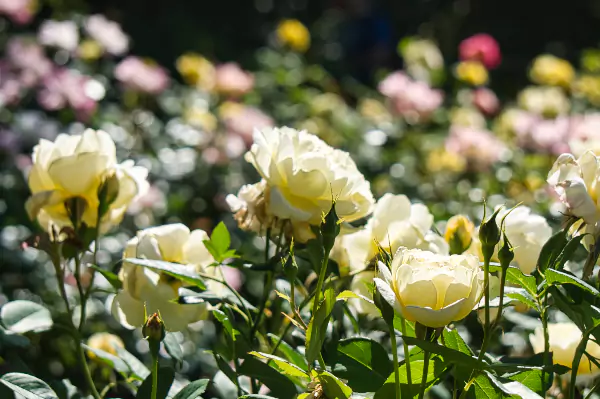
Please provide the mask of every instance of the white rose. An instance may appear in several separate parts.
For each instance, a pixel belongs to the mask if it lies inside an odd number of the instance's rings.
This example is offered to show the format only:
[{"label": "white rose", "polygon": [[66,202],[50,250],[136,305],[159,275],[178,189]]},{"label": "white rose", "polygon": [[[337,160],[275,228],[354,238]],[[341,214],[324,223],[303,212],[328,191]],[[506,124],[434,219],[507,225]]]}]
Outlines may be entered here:
[{"label": "white rose", "polygon": [[[175,278],[156,272],[144,267],[124,262],[119,273],[119,278],[123,284],[123,288],[112,301],[112,314],[126,328],[134,328],[144,324],[144,304],[148,315],[159,312],[165,323],[166,329],[172,331],[182,330],[189,324],[206,317],[207,304],[203,303],[190,305],[181,305],[173,302],[179,295],[179,289],[184,284]],[[220,271],[218,267],[207,267],[215,262],[202,241],[209,239],[207,233],[199,229],[192,231],[182,224],[170,224],[138,231],[137,236],[129,241],[124,252],[124,258],[135,258],[167,261],[178,264],[182,271],[201,272],[215,275]],[[210,291],[219,291],[221,284],[207,279],[206,284]]]},{"label": "white rose", "polygon": [[484,274],[480,267],[479,260],[475,255],[441,255],[426,251],[402,248],[395,254],[391,267],[391,271],[384,265],[380,263],[378,277],[374,279],[376,286],[386,301],[407,320],[417,322],[425,326],[436,328],[465,318],[478,303],[484,292]]},{"label": "white rose", "polygon": [[496,219],[499,227],[503,219],[506,236],[514,248],[514,260],[522,272],[526,274],[530,274],[535,270],[540,252],[543,246],[552,235],[552,230],[545,218],[539,215],[533,214],[530,208],[523,206],[519,206],[508,213],[510,210],[502,210],[498,215]]},{"label": "white rose", "polygon": [[26,204],[26,208],[31,218],[36,218],[42,227],[49,230],[53,224],[60,228],[71,224],[64,202],[74,198],[84,199],[86,205],[81,220],[91,227],[98,225],[98,210],[99,204],[98,191],[103,184],[108,184],[112,193],[116,193],[116,197],[100,221],[101,230],[106,231],[121,221],[128,206],[136,197],[145,193],[149,187],[146,178],[148,170],[136,165],[130,160],[117,165],[115,144],[106,132],[88,129],[81,135],[60,134],[53,143],[43,139],[33,148],[32,160],[33,164],[28,177],[29,187],[32,193]]},{"label": "white rose", "polygon": [[566,207],[569,214],[578,218],[582,218],[586,224],[593,226],[598,222],[600,214],[599,210],[600,206],[599,198],[600,184],[598,184],[600,177],[600,162],[593,152],[589,151],[577,159],[571,154],[563,154],[558,157],[549,173],[547,181],[552,186],[559,196],[560,200]]},{"label": "white rose", "polygon": [[[549,350],[553,355],[553,363],[571,368],[577,348],[583,337],[581,331],[574,323],[568,322],[566,323],[551,323],[548,325],[549,345]],[[585,353],[581,358],[577,372],[577,383],[587,383],[600,373],[600,369],[590,361]],[[532,346],[535,353],[545,353],[545,344],[544,335],[542,327],[538,327],[529,337]],[[600,346],[591,339],[587,342],[585,351],[595,358],[600,358]],[[566,374],[567,378],[570,373]]]},{"label": "white rose", "polygon": [[519,94],[518,99],[519,105],[524,109],[539,115],[552,116],[562,115],[568,113],[570,106],[569,100],[562,89],[555,87],[549,87],[533,86],[525,89]]},{"label": "white rose", "polygon": [[348,153],[332,148],[316,136],[303,131],[285,127],[255,130],[253,137],[255,141],[245,159],[254,166],[269,186],[265,196],[268,213],[281,220],[288,220],[293,224],[320,224],[322,216],[330,210],[333,200],[336,200],[336,211],[339,217],[349,222],[362,218],[370,213],[374,203],[369,183],[359,171]]}]

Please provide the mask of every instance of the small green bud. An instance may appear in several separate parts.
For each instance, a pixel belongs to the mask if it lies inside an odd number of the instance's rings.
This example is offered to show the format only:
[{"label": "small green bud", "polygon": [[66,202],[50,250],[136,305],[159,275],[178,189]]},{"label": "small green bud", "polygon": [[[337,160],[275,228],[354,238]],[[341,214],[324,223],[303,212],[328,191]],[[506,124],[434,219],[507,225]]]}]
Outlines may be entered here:
[{"label": "small green bud", "polygon": [[115,201],[118,196],[120,187],[119,180],[115,173],[106,179],[100,186],[97,193],[99,202],[98,213],[99,220],[108,210],[111,204]]},{"label": "small green bud", "polygon": [[492,215],[487,221],[483,221],[480,227],[479,236],[482,248],[482,251],[484,258],[489,260],[493,255],[495,246],[497,245],[500,240],[501,236],[501,232],[499,227],[496,221],[496,218],[502,207],[498,207]]},{"label": "small green bud", "polygon": [[163,321],[158,313],[155,313],[148,317],[142,329],[142,333],[144,338],[152,342],[157,343],[161,342],[165,337],[166,333],[165,330],[165,326]]},{"label": "small green bud", "polygon": [[503,242],[501,246],[498,251],[498,258],[500,262],[502,269],[506,270],[514,258],[514,249],[512,245],[509,241],[505,233],[503,236]]},{"label": "small green bud", "polygon": [[321,224],[321,229],[323,248],[327,254],[330,252],[334,245],[336,237],[340,234],[340,220],[336,212],[335,207],[335,202],[333,202],[330,210],[324,218]]}]

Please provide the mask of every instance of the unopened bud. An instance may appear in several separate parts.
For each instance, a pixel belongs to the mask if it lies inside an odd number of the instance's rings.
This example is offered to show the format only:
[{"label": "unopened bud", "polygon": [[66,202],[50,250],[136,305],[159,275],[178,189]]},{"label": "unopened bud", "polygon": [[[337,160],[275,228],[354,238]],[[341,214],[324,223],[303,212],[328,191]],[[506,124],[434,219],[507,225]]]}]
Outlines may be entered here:
[{"label": "unopened bud", "polygon": [[118,196],[120,187],[118,178],[115,174],[110,175],[100,186],[97,193],[99,202],[98,215],[100,219],[108,210],[111,204],[115,201]]},{"label": "unopened bud", "polygon": [[163,321],[158,313],[155,313],[148,317],[142,329],[142,333],[144,338],[150,341],[153,341],[157,343],[162,341],[165,337],[166,333],[165,330],[165,326]]},{"label": "unopened bud", "polygon": [[502,246],[498,249],[498,259],[500,262],[502,268],[504,269],[508,268],[510,264],[514,258],[514,249],[505,234],[503,236],[503,242]]},{"label": "unopened bud", "polygon": [[330,210],[324,218],[321,225],[321,230],[323,246],[325,253],[330,253],[330,252],[334,245],[336,237],[340,234],[340,221],[335,209],[335,202],[333,202]]},{"label": "unopened bud", "polygon": [[500,240],[501,236],[501,232],[499,227],[496,221],[496,218],[502,207],[498,207],[492,215],[487,221],[483,221],[480,227],[479,232],[479,236],[482,247],[482,251],[484,258],[489,260],[493,255],[495,247]]},{"label": "unopened bud", "polygon": [[461,254],[469,248],[473,239],[474,225],[465,215],[456,215],[448,220],[444,238],[449,245],[451,254]]}]

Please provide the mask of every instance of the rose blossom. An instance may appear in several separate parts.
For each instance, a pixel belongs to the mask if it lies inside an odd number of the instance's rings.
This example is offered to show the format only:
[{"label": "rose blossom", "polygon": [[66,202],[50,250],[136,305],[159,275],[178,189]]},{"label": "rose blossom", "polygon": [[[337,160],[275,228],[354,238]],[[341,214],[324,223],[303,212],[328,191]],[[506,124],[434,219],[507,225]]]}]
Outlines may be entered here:
[{"label": "rose blossom", "polygon": [[147,62],[135,56],[129,56],[123,60],[116,66],[114,74],[116,79],[123,83],[125,87],[137,91],[150,94],[158,94],[165,90],[169,84],[169,78],[166,70],[160,66],[151,62]]},{"label": "rose blossom", "polygon": [[483,169],[487,168],[492,164],[500,160],[502,153],[507,150],[506,145],[501,141],[491,132],[487,130],[481,129],[457,126],[453,126],[447,139],[445,145],[447,151],[459,154],[466,158],[475,169]]},{"label": "rose blossom", "polygon": [[74,21],[65,21],[45,20],[40,26],[38,34],[38,38],[41,44],[49,46],[55,47],[69,51],[73,51],[77,48],[79,41],[79,33],[77,25]]},{"label": "rose blossom", "polygon": [[123,31],[118,23],[109,20],[100,14],[96,14],[87,18],[84,25],[86,32],[110,54],[119,56],[126,53],[129,47],[129,38]]},{"label": "rose blossom", "polygon": [[241,69],[238,63],[230,62],[225,64],[217,65],[215,73],[215,87],[216,91],[226,95],[239,96],[251,91],[254,86],[254,78],[252,74]]},{"label": "rose blossom", "polygon": [[571,122],[569,140],[569,145],[573,154],[578,157],[589,150],[593,151],[596,155],[600,155],[600,113],[596,112],[579,115],[575,115],[571,117]]},{"label": "rose blossom", "polygon": [[36,0],[0,0],[0,14],[6,15],[14,22],[18,24],[27,24],[32,20],[36,10]]},{"label": "rose blossom", "polygon": [[6,59],[11,68],[18,74],[20,82],[27,87],[32,87],[36,85],[42,77],[49,73],[52,69],[52,62],[45,56],[43,48],[34,41],[25,39],[20,37],[9,39],[6,46]]},{"label": "rose blossom", "polygon": [[481,33],[472,36],[462,41],[459,46],[459,56],[461,60],[473,60],[482,62],[488,69],[494,69],[501,63],[501,55],[499,46],[496,40],[491,36],[485,33]]}]

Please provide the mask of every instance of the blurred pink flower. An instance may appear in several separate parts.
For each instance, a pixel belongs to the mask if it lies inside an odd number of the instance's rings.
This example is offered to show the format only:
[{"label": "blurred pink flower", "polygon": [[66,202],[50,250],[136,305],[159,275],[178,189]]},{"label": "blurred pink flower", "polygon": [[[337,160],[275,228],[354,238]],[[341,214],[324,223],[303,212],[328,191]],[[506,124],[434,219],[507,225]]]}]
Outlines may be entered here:
[{"label": "blurred pink flower", "polygon": [[520,137],[520,142],[521,146],[535,151],[551,153],[557,155],[565,152],[569,152],[569,146],[567,142],[570,129],[571,122],[568,117],[565,116],[554,119],[541,119],[536,123],[532,124],[528,132]]},{"label": "blurred pink flower", "polygon": [[491,132],[487,130],[469,127],[453,126],[447,139],[445,144],[447,152],[452,152],[462,156],[467,159],[470,167],[476,170],[486,169],[494,163],[500,160],[502,155],[507,149],[506,145]]},{"label": "blurred pink flower", "polygon": [[239,269],[227,266],[221,266],[221,270],[223,274],[225,280],[231,287],[237,291],[242,287],[243,282],[243,278],[242,274]]},{"label": "blurred pink flower", "polygon": [[6,59],[11,68],[19,77],[19,81],[26,87],[33,87],[47,74],[52,70],[52,63],[45,55],[42,47],[33,41],[17,37],[9,40],[6,46]]},{"label": "blurred pink flower", "polygon": [[226,107],[227,109],[222,112],[222,119],[228,132],[235,135],[239,136],[243,139],[247,146],[251,145],[253,141],[253,133],[255,128],[261,129],[267,127],[274,127],[274,120],[257,108],[240,104],[233,104],[233,107]]},{"label": "blurred pink flower", "polygon": [[476,60],[481,62],[489,69],[494,69],[501,63],[501,54],[499,46],[496,40],[491,36],[485,33],[481,33],[472,36],[462,41],[459,46],[459,55],[461,60]]},{"label": "blurred pink flower", "polygon": [[592,150],[596,155],[600,155],[600,113],[596,112],[580,115],[572,116],[571,122],[569,138],[570,151],[576,156],[581,156],[586,150]]},{"label": "blurred pink flower", "polygon": [[165,194],[155,185],[150,185],[146,193],[140,196],[136,197],[132,203],[128,206],[127,212],[128,214],[135,215],[140,213],[146,209],[160,209],[165,207],[167,202]]},{"label": "blurred pink flower", "polygon": [[[98,100],[103,97],[104,93],[100,83],[87,76],[81,74],[77,71],[64,68],[58,68],[44,78],[40,89],[37,96],[38,101],[43,108],[51,111],[63,109],[67,107],[73,109],[79,119],[87,119],[92,115],[96,108]],[[100,88],[96,87],[100,84]]]},{"label": "blurred pink flower", "polygon": [[215,74],[215,87],[216,91],[226,95],[239,96],[248,93],[254,86],[254,76],[250,73],[243,70],[237,63],[231,62],[223,64],[217,66]]},{"label": "blurred pink flower", "polygon": [[473,104],[483,113],[487,115],[493,115],[497,113],[500,107],[499,101],[496,95],[492,90],[485,88],[477,88],[473,93]]},{"label": "blurred pink flower", "polygon": [[55,47],[69,51],[74,51],[77,47],[79,43],[79,30],[77,25],[74,21],[66,20],[64,21],[44,20],[40,26],[38,33],[38,39],[41,44],[48,46]]},{"label": "blurred pink flower", "polygon": [[122,55],[127,52],[129,45],[129,38],[123,31],[118,23],[109,20],[100,14],[95,14],[87,18],[84,25],[85,29],[89,36],[101,45],[109,54],[116,55]]},{"label": "blurred pink flower", "polygon": [[32,20],[36,10],[36,0],[0,0],[0,13],[8,16],[14,23],[21,24],[27,24]]},{"label": "blurred pink flower", "polygon": [[158,94],[165,90],[169,84],[169,78],[166,70],[160,66],[143,60],[134,56],[129,56],[122,61],[116,66],[114,74],[117,80],[123,83],[125,87],[137,91],[150,94]]},{"label": "blurred pink flower", "polygon": [[397,113],[405,118],[411,123],[420,122],[427,119],[443,102],[443,93],[439,90],[431,88],[427,83],[413,80],[400,70],[389,75],[379,84],[378,88],[380,92],[391,100],[393,110]]},{"label": "blurred pink flower", "polygon": [[0,108],[9,105],[13,105],[17,103],[21,96],[22,85],[18,76],[11,69],[9,64],[4,61],[0,61]]}]

